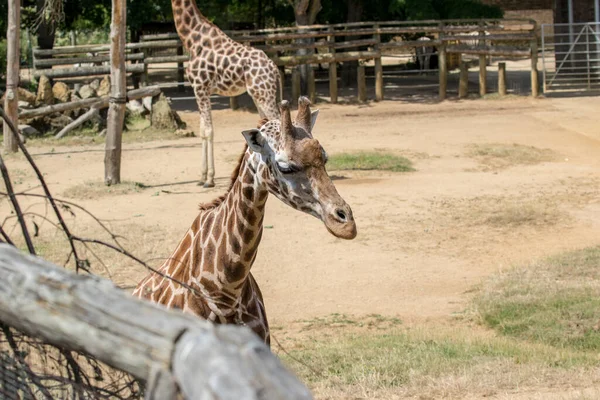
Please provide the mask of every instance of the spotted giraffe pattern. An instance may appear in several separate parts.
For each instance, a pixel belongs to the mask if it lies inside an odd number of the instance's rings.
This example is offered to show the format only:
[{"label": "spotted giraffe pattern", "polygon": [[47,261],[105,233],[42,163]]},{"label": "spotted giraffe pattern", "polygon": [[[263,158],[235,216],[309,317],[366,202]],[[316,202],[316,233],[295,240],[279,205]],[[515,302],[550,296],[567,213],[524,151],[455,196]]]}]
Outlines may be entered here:
[{"label": "spotted giraffe pattern", "polygon": [[280,75],[277,66],[261,51],[234,41],[201,14],[194,0],[172,0],[172,7],[177,31],[179,36],[190,55],[187,71],[188,78],[193,88],[200,113],[200,134],[202,142],[201,180],[205,187],[214,187],[214,163],[213,140],[214,133],[211,114],[210,95],[237,96],[247,91],[254,101],[261,116],[270,119],[279,119],[279,111],[277,105],[277,94],[281,96]]},{"label": "spotted giraffe pattern", "polygon": [[262,235],[266,201],[270,192],[291,207],[321,219],[330,233],[343,239],[353,239],[356,235],[356,227],[351,209],[339,195],[325,169],[327,154],[311,133],[317,113],[310,111],[310,102],[302,96],[299,101],[299,109],[296,119],[292,123],[288,102],[281,103],[281,120],[260,121],[259,128],[242,132],[248,144],[233,174],[230,186],[226,194],[209,204],[201,205],[199,214],[173,253],[158,270],[142,280],[134,291],[134,295],[173,308],[177,308],[216,323],[247,325],[266,342],[270,344],[269,328],[262,295],[258,286],[250,271],[255,260]]}]

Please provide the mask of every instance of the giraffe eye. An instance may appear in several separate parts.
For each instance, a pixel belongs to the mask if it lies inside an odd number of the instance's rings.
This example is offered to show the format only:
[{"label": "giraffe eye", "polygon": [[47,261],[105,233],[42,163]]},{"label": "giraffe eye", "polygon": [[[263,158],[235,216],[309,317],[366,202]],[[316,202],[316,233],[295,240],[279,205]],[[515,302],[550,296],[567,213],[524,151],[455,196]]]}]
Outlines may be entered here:
[{"label": "giraffe eye", "polygon": [[283,163],[277,163],[278,170],[283,174],[288,174],[292,173],[297,172],[300,170],[299,168],[291,164]]}]

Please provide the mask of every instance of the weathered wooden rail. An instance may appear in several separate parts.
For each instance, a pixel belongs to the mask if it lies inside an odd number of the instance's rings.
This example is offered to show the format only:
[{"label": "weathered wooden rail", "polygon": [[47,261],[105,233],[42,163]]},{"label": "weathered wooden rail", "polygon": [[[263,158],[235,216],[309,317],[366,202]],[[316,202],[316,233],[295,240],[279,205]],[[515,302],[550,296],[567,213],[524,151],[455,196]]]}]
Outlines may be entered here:
[{"label": "weathered wooden rail", "polygon": [[[340,63],[357,60],[362,65],[370,60],[374,63],[375,99],[381,101],[384,97],[383,68],[382,58],[393,56],[401,52],[412,51],[420,47],[436,47],[439,58],[439,95],[442,100],[446,97],[449,65],[448,60],[449,55],[479,55],[481,76],[485,76],[486,57],[494,56],[532,58],[531,74],[532,96],[538,96],[537,47],[536,24],[534,20],[512,19],[497,20],[470,20],[361,22],[357,23],[278,28],[252,31],[234,31],[226,32],[235,40],[261,49],[270,56],[284,73],[286,68],[294,69],[302,65],[328,64],[331,102],[337,102],[337,68]],[[179,85],[184,85],[184,64],[189,60],[176,33],[143,36],[140,43],[127,44],[128,72],[141,75],[142,84],[148,84],[148,66],[153,64],[177,63]],[[52,57],[56,62],[49,60],[36,60],[33,66],[66,65],[63,57],[81,52],[107,52],[108,46],[71,46],[52,50],[34,50],[34,56]],[[365,93],[364,71],[358,69],[358,93]],[[177,55],[155,56],[152,51],[176,49]],[[292,93],[299,92],[298,80],[292,70]],[[309,75],[309,90],[315,87],[312,71]],[[309,54],[298,55],[298,50],[308,50]],[[429,41],[415,40],[423,36],[430,37]],[[92,60],[105,60],[96,55]],[[313,99],[315,93],[306,93]],[[61,77],[59,72],[50,72]],[[85,68],[78,73],[84,73]]]},{"label": "weathered wooden rail", "polygon": [[257,336],[245,327],[225,325],[216,326],[189,315],[168,310],[153,304],[141,301],[118,289],[110,281],[89,275],[77,275],[38,258],[23,254],[12,246],[0,243],[0,322],[61,348],[87,353],[110,366],[129,373],[146,383],[146,399],[165,400],[176,399],[178,391],[186,399],[219,399],[228,400],[251,399],[312,399],[307,388],[288,372]]}]

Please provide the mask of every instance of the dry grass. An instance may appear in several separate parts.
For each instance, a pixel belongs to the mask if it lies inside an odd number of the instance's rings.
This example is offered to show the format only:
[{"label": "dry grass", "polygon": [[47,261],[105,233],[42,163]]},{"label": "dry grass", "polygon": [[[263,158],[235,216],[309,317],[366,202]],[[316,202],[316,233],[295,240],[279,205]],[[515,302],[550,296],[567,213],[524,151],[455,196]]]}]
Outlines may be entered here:
[{"label": "dry grass", "polygon": [[492,143],[490,144],[477,144],[469,146],[467,152],[467,156],[475,158],[482,166],[484,170],[499,170],[518,165],[532,165],[547,162],[557,161],[560,157],[557,153],[549,149],[540,149],[532,146],[528,146],[517,144],[510,144]]},{"label": "dry grass", "polygon": [[93,181],[89,181],[84,183],[67,188],[62,194],[62,196],[71,199],[85,200],[88,199],[95,199],[101,197],[108,196],[121,195],[140,192],[147,188],[144,184],[137,182],[132,182],[126,181],[116,185],[107,186],[103,182]]},{"label": "dry grass", "polygon": [[[564,384],[586,387],[599,380],[594,373],[599,372],[597,356],[582,351],[558,349],[551,346],[524,342],[509,338],[495,337],[472,327],[449,327],[445,326],[405,327],[390,322],[389,318],[381,317],[382,323],[388,327],[382,333],[372,315],[368,324],[363,319],[337,315],[328,318],[333,326],[325,324],[326,319],[303,323],[312,325],[308,336],[288,340],[285,345],[290,354],[280,354],[285,363],[303,379],[320,399],[344,399],[353,398],[386,399],[413,397],[425,399],[436,398],[464,398],[468,395],[474,398],[486,397],[505,391],[523,387],[545,387]],[[342,330],[335,327],[340,323],[348,327]]]}]

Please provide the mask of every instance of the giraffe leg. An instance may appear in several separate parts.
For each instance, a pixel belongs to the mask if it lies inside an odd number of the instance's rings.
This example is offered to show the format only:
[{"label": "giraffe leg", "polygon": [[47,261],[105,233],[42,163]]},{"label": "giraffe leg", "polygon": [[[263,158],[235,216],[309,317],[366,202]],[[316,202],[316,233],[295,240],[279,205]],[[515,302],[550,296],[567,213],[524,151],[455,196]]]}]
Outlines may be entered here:
[{"label": "giraffe leg", "polygon": [[207,188],[214,187],[214,178],[215,172],[214,163],[213,140],[213,130],[210,99],[209,95],[202,91],[196,89],[196,97],[200,114],[200,136],[202,141],[201,158],[201,179],[198,184]]}]

